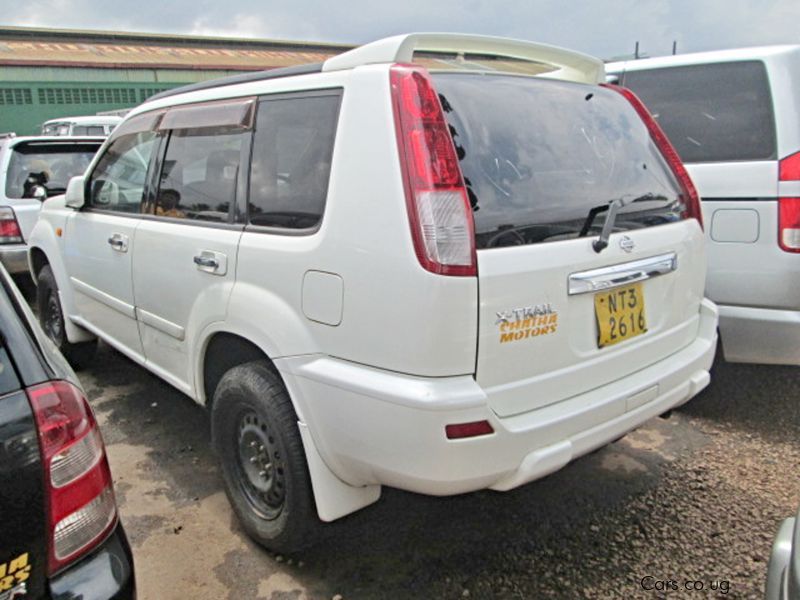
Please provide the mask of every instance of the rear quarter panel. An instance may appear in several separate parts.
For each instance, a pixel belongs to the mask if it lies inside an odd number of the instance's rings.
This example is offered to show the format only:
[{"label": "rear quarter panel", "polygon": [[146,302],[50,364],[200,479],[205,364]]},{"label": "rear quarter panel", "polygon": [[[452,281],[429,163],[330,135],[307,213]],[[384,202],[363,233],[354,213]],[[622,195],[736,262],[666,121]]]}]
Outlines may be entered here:
[{"label": "rear quarter panel", "polygon": [[[397,149],[387,65],[359,67],[346,73],[323,74],[313,78],[320,84],[344,87],[324,217],[319,231],[309,236],[290,236],[246,231],[241,238],[237,269],[237,282],[231,297],[227,319],[257,321],[248,327],[260,330],[270,346],[264,349],[274,358],[319,353],[388,370],[427,376],[442,376],[474,373],[477,329],[477,278],[441,277],[423,270],[414,254]],[[336,325],[320,323],[303,314],[304,277],[309,270],[332,274],[341,278],[341,321]],[[285,81],[261,86],[261,93],[287,91]]]}]

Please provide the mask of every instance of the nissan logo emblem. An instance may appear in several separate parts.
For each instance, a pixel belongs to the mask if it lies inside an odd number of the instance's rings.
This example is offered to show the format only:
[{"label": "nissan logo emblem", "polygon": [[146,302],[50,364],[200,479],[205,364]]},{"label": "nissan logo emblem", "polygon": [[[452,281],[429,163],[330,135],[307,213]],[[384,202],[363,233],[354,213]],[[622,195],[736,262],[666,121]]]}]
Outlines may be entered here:
[{"label": "nissan logo emblem", "polygon": [[631,238],[627,236],[623,236],[620,240],[619,244],[621,249],[627,253],[632,252],[635,246],[634,242]]}]

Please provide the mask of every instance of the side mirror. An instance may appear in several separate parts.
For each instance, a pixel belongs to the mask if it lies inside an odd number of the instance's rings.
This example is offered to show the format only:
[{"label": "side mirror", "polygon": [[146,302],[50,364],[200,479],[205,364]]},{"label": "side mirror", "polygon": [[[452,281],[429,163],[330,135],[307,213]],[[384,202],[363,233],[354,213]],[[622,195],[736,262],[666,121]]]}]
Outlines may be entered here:
[{"label": "side mirror", "polygon": [[47,191],[46,187],[39,185],[32,187],[32,196],[33,198],[43,202],[47,197]]},{"label": "side mirror", "polygon": [[70,208],[79,209],[85,204],[85,176],[76,176],[71,178],[68,184],[65,196],[65,205]]}]

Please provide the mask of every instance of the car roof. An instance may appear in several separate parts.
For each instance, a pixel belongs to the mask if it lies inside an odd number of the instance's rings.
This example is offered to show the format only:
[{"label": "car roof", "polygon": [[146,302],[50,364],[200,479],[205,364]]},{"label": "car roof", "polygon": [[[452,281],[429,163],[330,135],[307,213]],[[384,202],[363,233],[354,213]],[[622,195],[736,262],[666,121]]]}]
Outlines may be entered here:
[{"label": "car roof", "polygon": [[0,145],[4,145],[8,147],[12,147],[22,143],[31,143],[44,145],[48,144],[57,145],[62,145],[78,143],[95,143],[102,144],[106,138],[97,136],[22,136],[18,137],[11,137],[0,139]]},{"label": "car roof", "polygon": [[81,124],[88,123],[101,125],[104,124],[118,124],[122,119],[122,117],[105,115],[99,116],[87,116],[65,117],[56,118],[45,121],[43,125],[47,125],[61,123]]},{"label": "car roof", "polygon": [[720,50],[692,53],[610,62],[606,64],[606,71],[610,73],[625,70],[629,71],[676,66],[685,66],[721,62],[733,62],[737,61],[766,59],[794,53],[800,53],[800,45],[776,45]]}]

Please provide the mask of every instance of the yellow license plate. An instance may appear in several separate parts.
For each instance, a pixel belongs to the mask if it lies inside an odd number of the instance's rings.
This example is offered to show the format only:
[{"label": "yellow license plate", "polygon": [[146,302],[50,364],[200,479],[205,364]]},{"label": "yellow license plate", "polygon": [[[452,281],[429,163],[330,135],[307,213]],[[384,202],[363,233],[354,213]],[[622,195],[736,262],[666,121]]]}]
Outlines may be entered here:
[{"label": "yellow license plate", "polygon": [[641,282],[629,286],[621,287],[598,293],[594,296],[595,306],[595,313],[598,326],[598,347],[601,348],[619,343],[647,332],[645,301]]}]

